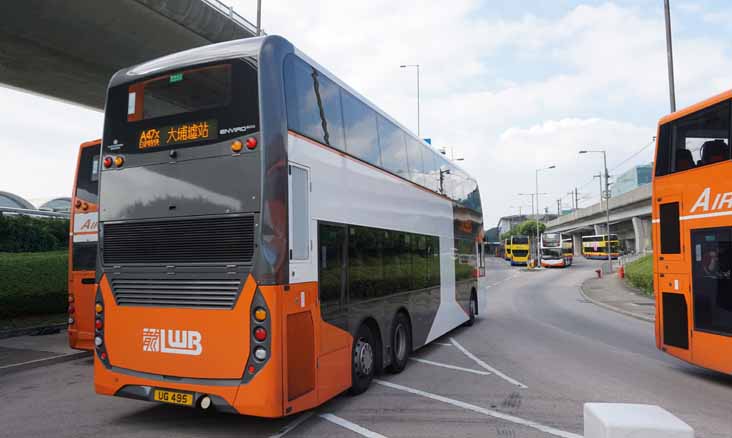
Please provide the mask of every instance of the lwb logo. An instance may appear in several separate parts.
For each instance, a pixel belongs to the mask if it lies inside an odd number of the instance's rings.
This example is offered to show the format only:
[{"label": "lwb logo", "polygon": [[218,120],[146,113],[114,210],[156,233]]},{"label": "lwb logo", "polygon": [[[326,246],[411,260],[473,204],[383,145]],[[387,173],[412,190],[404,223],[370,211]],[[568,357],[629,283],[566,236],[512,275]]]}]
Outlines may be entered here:
[{"label": "lwb logo", "polygon": [[177,330],[149,328],[143,328],[143,351],[154,352],[159,352],[173,354],[192,355],[197,356],[202,354],[202,347],[201,343],[202,337],[200,332],[188,330]]}]

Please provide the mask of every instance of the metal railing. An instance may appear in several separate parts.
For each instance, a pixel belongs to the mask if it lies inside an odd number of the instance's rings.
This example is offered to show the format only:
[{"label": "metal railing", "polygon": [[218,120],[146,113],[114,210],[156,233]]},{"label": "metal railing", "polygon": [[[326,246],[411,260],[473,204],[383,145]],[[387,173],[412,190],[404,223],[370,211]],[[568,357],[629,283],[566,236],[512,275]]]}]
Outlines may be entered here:
[{"label": "metal railing", "polygon": [[236,12],[234,10],[233,6],[226,5],[226,4],[219,0],[201,0],[206,4],[210,6],[220,13],[225,16],[254,35],[267,35],[262,29],[257,29],[257,25],[251,22]]}]

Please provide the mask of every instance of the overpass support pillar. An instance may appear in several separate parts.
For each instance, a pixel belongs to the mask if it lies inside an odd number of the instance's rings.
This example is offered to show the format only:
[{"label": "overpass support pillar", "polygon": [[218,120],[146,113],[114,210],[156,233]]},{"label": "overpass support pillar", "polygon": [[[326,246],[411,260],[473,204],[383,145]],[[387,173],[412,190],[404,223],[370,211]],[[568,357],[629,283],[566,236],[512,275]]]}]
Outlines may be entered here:
[{"label": "overpass support pillar", "polygon": [[577,234],[573,234],[572,236],[573,244],[574,256],[578,256],[582,255],[582,239],[581,235]]},{"label": "overpass support pillar", "polygon": [[603,235],[604,233],[604,226],[601,224],[595,224],[594,227],[594,234],[597,235]]},{"label": "overpass support pillar", "polygon": [[651,250],[651,244],[650,240],[651,232],[651,220],[637,217],[633,217],[632,221],[635,237],[635,247],[636,253],[644,254]]},{"label": "overpass support pillar", "polygon": [[638,254],[645,254],[651,248],[650,241],[650,229],[651,221],[647,219],[642,219],[638,217],[633,217],[633,230],[635,233],[635,252]]}]

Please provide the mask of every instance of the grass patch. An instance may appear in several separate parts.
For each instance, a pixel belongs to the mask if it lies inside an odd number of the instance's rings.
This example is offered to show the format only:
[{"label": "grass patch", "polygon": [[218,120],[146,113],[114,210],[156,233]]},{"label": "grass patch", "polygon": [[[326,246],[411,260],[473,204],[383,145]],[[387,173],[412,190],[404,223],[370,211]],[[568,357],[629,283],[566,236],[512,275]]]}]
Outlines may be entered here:
[{"label": "grass patch", "polygon": [[651,254],[640,258],[632,262],[625,265],[625,275],[629,283],[640,290],[645,294],[649,296],[653,296],[653,259]]},{"label": "grass patch", "polygon": [[0,319],[11,319],[21,316],[59,314],[66,311],[68,300],[67,284],[68,256],[68,251],[53,251],[49,252],[25,253],[0,253]]}]

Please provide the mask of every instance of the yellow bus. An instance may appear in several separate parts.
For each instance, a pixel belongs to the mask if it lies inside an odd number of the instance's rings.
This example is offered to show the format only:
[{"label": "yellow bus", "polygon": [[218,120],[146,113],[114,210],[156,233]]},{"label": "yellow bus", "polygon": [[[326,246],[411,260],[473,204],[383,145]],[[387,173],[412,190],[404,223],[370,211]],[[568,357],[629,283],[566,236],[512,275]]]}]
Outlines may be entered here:
[{"label": "yellow bus", "polygon": [[510,240],[511,252],[511,266],[520,265],[527,265],[531,255],[531,248],[529,236],[517,235],[515,236],[511,236]]},{"label": "yellow bus", "polygon": [[263,417],[280,417],[316,407],[346,390],[361,394],[382,369],[396,374],[406,367],[409,354],[457,327],[475,321],[484,278],[482,209],[477,181],[281,37],[269,36],[220,43],[173,54],[119,71],[110,81],[106,99],[99,192],[100,209],[94,383],[99,394]]},{"label": "yellow bus", "polygon": [[582,236],[582,254],[585,258],[592,259],[607,259],[608,255],[608,247],[610,252],[611,258],[615,259],[620,256],[620,243],[616,234],[610,234],[609,245],[608,244],[608,235],[600,235]]},{"label": "yellow bus", "polygon": [[504,239],[504,258],[507,262],[511,260],[511,248],[510,239]]}]

